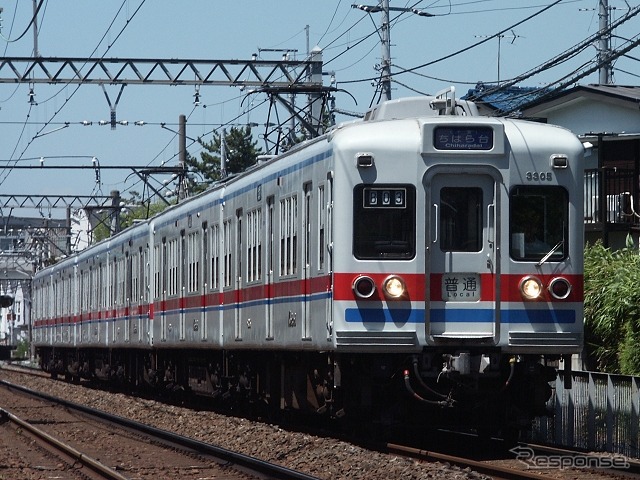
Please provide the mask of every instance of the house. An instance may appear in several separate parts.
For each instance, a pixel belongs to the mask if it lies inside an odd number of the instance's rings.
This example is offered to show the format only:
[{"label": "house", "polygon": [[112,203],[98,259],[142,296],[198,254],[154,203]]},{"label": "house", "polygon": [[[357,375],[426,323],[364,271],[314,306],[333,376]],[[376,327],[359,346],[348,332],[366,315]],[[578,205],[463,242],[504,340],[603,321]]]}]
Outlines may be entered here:
[{"label": "house", "polygon": [[640,87],[612,85],[580,85],[560,91],[530,88],[512,87],[499,90],[494,87],[480,84],[470,91],[466,97],[480,100],[484,113],[497,114],[516,112],[523,118],[562,126],[572,131],[586,144],[592,144],[592,150],[585,160],[584,206],[585,238],[589,243],[601,238],[604,245],[613,248],[625,247],[627,237],[630,233],[639,246],[640,225]]}]

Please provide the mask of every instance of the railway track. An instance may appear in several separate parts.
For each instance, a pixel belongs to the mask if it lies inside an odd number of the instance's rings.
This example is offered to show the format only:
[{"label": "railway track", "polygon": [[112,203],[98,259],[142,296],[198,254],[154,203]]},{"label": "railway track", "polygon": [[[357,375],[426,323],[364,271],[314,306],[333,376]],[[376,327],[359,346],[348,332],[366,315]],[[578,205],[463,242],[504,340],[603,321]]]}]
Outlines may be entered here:
[{"label": "railway track", "polygon": [[[150,478],[175,478],[176,474],[187,477],[195,473],[206,478],[237,479],[245,478],[312,480],[316,477],[255,458],[159,429],[134,421],[61,399],[5,381],[0,381],[3,390],[0,396],[2,404],[12,403],[14,409],[35,418],[28,422],[6,409],[0,410],[0,416],[43,443],[55,449],[66,467],[60,467],[66,471],[71,469],[87,478],[119,480]],[[35,426],[34,422],[45,425],[48,432]],[[9,399],[17,393],[21,393],[20,398]],[[126,456],[131,453],[131,460]]]},{"label": "railway track", "polygon": [[[541,461],[537,467],[534,461],[527,465],[524,460],[520,466],[513,466],[513,460],[479,460],[401,445],[393,444],[388,444],[384,447],[389,451],[427,461],[435,461],[444,462],[464,468],[468,468],[487,475],[493,479],[516,480],[571,479],[630,478],[640,478],[640,464],[626,460],[619,462],[620,468],[611,467],[607,470],[601,470],[565,467],[560,469],[553,466],[553,462]],[[519,448],[531,450],[539,458],[566,458],[566,456],[575,457],[582,454],[568,450],[534,445],[520,444]],[[596,458],[595,457],[582,455],[586,458]],[[577,462],[578,466],[586,462]],[[627,463],[623,468],[622,463]]]},{"label": "railway track", "polygon": [[[74,477],[82,478],[114,480],[128,480],[114,469],[107,466],[97,460],[78,450],[67,443],[47,433],[25,420],[4,409],[0,409],[0,421],[3,425],[3,441],[11,440],[24,441],[30,447],[29,462],[24,463],[39,465],[34,468],[41,471],[47,469],[47,477],[54,471]],[[12,469],[21,469],[23,474],[26,467],[10,464],[4,467],[9,470],[10,475]],[[42,462],[34,463],[35,458],[42,458]],[[10,428],[5,425],[11,423]]]},{"label": "railway track", "polygon": [[[449,466],[456,467],[460,471],[469,473],[464,476],[453,478],[477,478],[539,479],[551,478],[558,479],[596,479],[627,478],[634,477],[638,472],[637,465],[632,462],[625,470],[617,471],[610,469],[599,471],[591,469],[549,468],[548,465],[541,468],[530,468],[522,461],[516,460],[515,455],[486,442],[479,442],[467,436],[430,445],[428,449],[390,443],[382,445],[360,445],[371,452],[376,451],[386,454],[395,461],[399,458],[410,458],[421,464],[441,465],[443,475],[435,475],[435,478],[447,478],[444,473],[449,471]],[[539,447],[521,444],[521,448],[532,448],[542,458],[551,458],[566,454],[567,451],[558,452],[546,447],[543,451]],[[311,470],[319,478],[357,478],[352,468],[348,475],[324,474]],[[458,450],[446,449],[443,443],[464,445],[469,447]],[[360,456],[354,455],[352,460],[356,465],[363,456],[374,457],[373,453],[365,453]],[[378,471],[378,476],[370,474],[364,478],[390,478],[389,474],[384,474]],[[64,382],[53,382],[49,379],[39,379],[54,385],[69,385]],[[282,459],[291,460],[284,454],[280,453],[276,455]],[[275,437],[275,431],[273,445],[280,443]],[[313,435],[308,430],[303,435]],[[358,445],[357,438],[351,445]],[[84,391],[81,386],[72,386]],[[496,454],[497,450],[502,450],[501,454]],[[335,447],[327,446],[328,451]],[[445,438],[443,433],[439,439]],[[296,449],[304,448],[297,445]],[[580,455],[579,451],[573,454]]]}]

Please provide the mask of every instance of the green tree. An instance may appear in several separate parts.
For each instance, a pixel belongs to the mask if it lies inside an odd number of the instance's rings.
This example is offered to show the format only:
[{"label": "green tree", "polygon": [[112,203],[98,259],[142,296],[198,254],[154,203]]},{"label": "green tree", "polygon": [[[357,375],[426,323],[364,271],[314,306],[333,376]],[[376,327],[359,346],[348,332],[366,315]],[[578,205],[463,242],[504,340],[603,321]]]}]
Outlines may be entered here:
[{"label": "green tree", "polygon": [[223,138],[221,134],[215,133],[211,142],[203,143],[204,151],[200,153],[200,160],[188,154],[186,162],[192,171],[199,173],[203,178],[203,183],[195,190],[204,190],[209,185],[221,179],[226,175],[239,173],[254,164],[262,151],[252,137],[251,128],[247,127],[232,127],[228,133],[224,136],[227,161],[225,166],[221,165],[222,147]]},{"label": "green tree", "polygon": [[[120,214],[120,228],[124,229],[134,224],[136,220],[142,220],[147,219],[161,212],[169,206],[163,201],[159,200],[155,202],[143,201],[139,193],[135,191],[129,191],[129,199],[123,199],[123,203],[127,206],[121,209]],[[93,243],[96,243],[109,237],[111,226],[111,210],[106,209],[100,215],[96,225],[93,231]]]},{"label": "green tree", "polygon": [[139,193],[135,191],[129,191],[130,198],[124,201],[126,207],[121,210],[120,217],[120,225],[122,230],[134,224],[136,220],[145,220],[165,210],[169,206],[165,201],[159,200],[152,203],[151,200],[143,201]]},{"label": "green tree", "polygon": [[600,242],[586,247],[584,271],[585,291],[584,299],[585,315],[585,342],[588,356],[595,363],[591,367],[602,371],[635,375],[640,374],[640,350],[637,345],[640,338],[640,254],[629,239],[626,248],[614,251],[604,247]]}]

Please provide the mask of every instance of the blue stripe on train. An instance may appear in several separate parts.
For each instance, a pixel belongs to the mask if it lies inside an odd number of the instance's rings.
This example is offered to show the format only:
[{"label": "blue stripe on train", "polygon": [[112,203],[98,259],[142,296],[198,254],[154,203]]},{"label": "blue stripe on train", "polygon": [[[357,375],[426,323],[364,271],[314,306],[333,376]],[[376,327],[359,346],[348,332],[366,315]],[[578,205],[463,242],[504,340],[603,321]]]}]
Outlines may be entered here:
[{"label": "blue stripe on train", "polygon": [[[367,309],[349,308],[344,311],[346,322],[371,323],[423,323],[425,319],[425,309]],[[576,322],[576,312],[572,310],[552,310],[510,309],[501,311],[501,323],[519,324],[529,324],[538,323],[547,324],[551,323],[558,324],[572,324]],[[494,322],[494,311],[490,309],[432,309],[431,314],[431,323],[453,322],[486,323]]]}]

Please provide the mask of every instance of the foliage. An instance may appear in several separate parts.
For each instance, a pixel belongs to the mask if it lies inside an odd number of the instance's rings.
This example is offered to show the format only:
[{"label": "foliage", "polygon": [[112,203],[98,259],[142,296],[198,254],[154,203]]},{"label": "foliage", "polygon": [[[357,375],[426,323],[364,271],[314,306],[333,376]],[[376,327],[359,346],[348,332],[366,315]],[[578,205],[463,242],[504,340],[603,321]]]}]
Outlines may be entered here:
[{"label": "foliage", "polygon": [[[201,152],[201,161],[188,154],[186,162],[191,171],[198,173],[204,179],[202,183],[191,185],[192,193],[198,193],[205,190],[207,186],[221,179],[227,175],[241,172],[255,163],[262,151],[252,137],[251,128],[247,126],[239,128],[234,127],[224,136],[227,160],[225,169],[221,168],[221,154],[222,138],[221,134],[215,134],[211,142],[203,144],[205,151]],[[137,192],[130,192],[131,197],[124,202],[127,206],[120,213],[120,228],[126,228],[139,219],[146,219],[164,210],[168,205],[162,201],[153,203],[143,202]],[[98,215],[94,211],[93,224],[93,242],[96,243],[110,236],[111,220],[111,209],[106,209]]]},{"label": "foliage", "polygon": [[30,355],[29,350],[30,349],[30,345],[27,340],[20,340],[17,344],[16,350],[14,356],[21,359],[25,358],[29,358]]},{"label": "foliage", "polygon": [[200,155],[201,159],[188,155],[186,161],[191,170],[199,173],[205,181],[195,190],[204,190],[209,185],[222,179],[227,175],[241,172],[255,163],[262,151],[253,139],[250,126],[237,128],[233,126],[224,137],[227,161],[225,167],[221,163],[221,150],[223,139],[222,135],[215,133],[211,142],[202,144],[205,150]]},{"label": "foliage", "polygon": [[169,206],[166,202],[159,200],[153,203],[149,202],[143,202],[137,192],[132,191],[129,192],[131,196],[129,200],[124,203],[129,206],[121,212],[120,222],[122,230],[123,229],[133,225],[136,220],[142,220],[147,219],[165,210]]},{"label": "foliage", "polygon": [[[143,201],[138,192],[130,191],[130,197],[122,202],[127,206],[120,210],[120,228],[123,229],[133,225],[136,220],[147,219],[166,209],[168,206],[165,202],[160,200],[153,203]],[[93,230],[93,243],[96,243],[109,237],[111,225],[111,210],[105,209],[96,220],[97,222]]]},{"label": "foliage", "polygon": [[595,361],[594,367],[602,371],[635,375],[640,374],[640,351],[637,344],[640,339],[640,253],[628,240],[626,248],[614,251],[604,247],[600,242],[586,247],[584,268],[585,288],[584,304],[585,308],[585,340],[588,356]]}]

